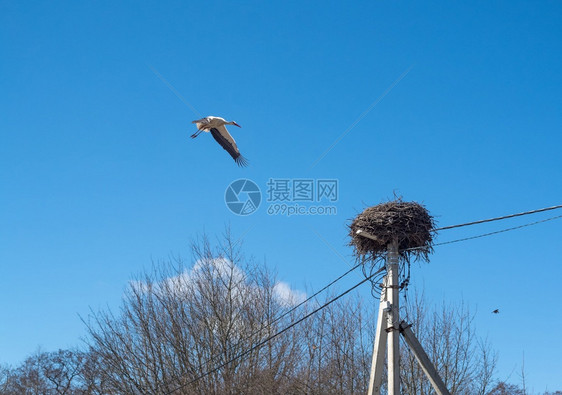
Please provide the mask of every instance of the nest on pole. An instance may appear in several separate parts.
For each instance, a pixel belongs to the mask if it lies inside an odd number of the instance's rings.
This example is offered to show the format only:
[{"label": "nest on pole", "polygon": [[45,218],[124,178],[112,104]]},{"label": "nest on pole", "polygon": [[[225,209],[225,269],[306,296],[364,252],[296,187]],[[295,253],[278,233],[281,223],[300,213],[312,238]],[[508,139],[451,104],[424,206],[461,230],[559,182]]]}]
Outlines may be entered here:
[{"label": "nest on pole", "polygon": [[[404,202],[399,199],[367,208],[354,219],[350,226],[351,246],[355,247],[355,254],[358,259],[376,261],[380,260],[387,253],[389,243],[398,242],[399,257],[408,263],[413,259],[429,262],[429,255],[433,250],[433,241],[435,221],[424,206],[415,202]],[[365,232],[374,238],[365,237],[356,231]]]}]

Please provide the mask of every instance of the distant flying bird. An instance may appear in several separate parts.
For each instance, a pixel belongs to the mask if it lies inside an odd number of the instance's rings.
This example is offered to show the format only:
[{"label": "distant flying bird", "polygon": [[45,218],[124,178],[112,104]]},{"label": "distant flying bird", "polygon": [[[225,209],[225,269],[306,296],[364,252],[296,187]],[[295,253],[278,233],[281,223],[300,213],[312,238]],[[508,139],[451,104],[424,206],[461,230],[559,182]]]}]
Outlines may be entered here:
[{"label": "distant flying bird", "polygon": [[207,117],[191,122],[196,124],[198,131],[191,136],[191,138],[195,138],[202,132],[210,132],[213,137],[232,157],[239,166],[247,166],[247,161],[240,153],[235,141],[226,128],[225,125],[233,125],[238,127],[242,127],[234,121],[229,122],[220,117],[208,116]]},{"label": "distant flying bird", "polygon": [[496,309],[491,312],[494,314],[498,314],[499,313],[499,309]]}]

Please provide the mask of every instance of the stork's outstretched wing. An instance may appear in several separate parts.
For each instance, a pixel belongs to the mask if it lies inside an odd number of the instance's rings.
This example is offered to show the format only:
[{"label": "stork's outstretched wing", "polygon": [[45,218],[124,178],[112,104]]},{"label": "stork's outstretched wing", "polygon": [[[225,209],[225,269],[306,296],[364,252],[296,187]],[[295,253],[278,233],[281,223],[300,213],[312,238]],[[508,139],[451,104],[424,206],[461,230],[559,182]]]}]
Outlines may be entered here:
[{"label": "stork's outstretched wing", "polygon": [[206,117],[201,119],[192,121],[193,124],[196,124],[196,126],[198,130],[203,130],[207,128],[204,126],[208,126],[209,122],[209,121],[208,117]]},{"label": "stork's outstretched wing", "polygon": [[240,153],[235,141],[231,135],[230,135],[225,126],[221,126],[217,128],[211,128],[210,131],[213,137],[232,157],[239,166],[247,166],[248,162]]}]

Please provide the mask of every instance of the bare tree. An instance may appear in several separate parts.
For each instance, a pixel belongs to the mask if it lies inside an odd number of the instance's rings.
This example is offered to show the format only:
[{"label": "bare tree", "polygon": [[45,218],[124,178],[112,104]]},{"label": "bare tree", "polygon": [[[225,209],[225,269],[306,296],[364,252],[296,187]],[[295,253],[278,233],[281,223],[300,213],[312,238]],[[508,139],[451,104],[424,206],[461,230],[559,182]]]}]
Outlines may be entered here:
[{"label": "bare tree", "polygon": [[363,318],[368,314],[356,297],[333,304],[290,330],[280,331],[318,306],[313,304],[292,309],[299,300],[297,294],[280,286],[273,273],[262,265],[245,259],[227,234],[218,246],[214,246],[204,237],[192,245],[193,259],[191,265],[179,260],[153,266],[153,270],[132,282],[127,290],[120,313],[105,311],[93,313],[88,321],[89,343],[92,352],[99,360],[104,383],[118,393],[167,393],[179,388],[182,394],[237,394],[241,393],[296,394],[346,394],[365,393],[372,340],[371,333],[364,330],[372,325]]},{"label": "bare tree", "polygon": [[20,394],[63,395],[93,393],[84,388],[82,374],[84,365],[87,358],[87,354],[76,350],[60,350],[53,352],[38,352],[27,358],[17,369],[4,370],[4,380],[0,380],[0,393],[5,394]]},{"label": "bare tree", "polygon": [[[222,243],[213,249],[206,237],[191,246],[194,257],[192,266],[187,266],[180,260],[161,265],[131,284],[127,291],[121,312],[117,315],[107,312],[94,313],[88,323],[91,349],[102,361],[105,380],[119,393],[165,393],[181,387],[184,394],[271,393],[289,393],[294,384],[290,380],[298,366],[296,359],[300,353],[298,336],[289,332],[277,337],[260,348],[247,352],[294,318],[290,314],[281,320],[277,319],[289,302],[277,296],[274,276],[260,265],[245,261],[228,234]],[[244,352],[244,358],[237,357]]]},{"label": "bare tree", "polygon": [[523,389],[516,385],[507,383],[505,382],[501,381],[487,394],[490,395],[525,395],[525,393]]},{"label": "bare tree", "polygon": [[527,395],[526,377],[525,366],[525,356],[523,351],[522,361],[521,372],[520,374],[522,387],[523,395]]},{"label": "bare tree", "polygon": [[0,365],[0,394],[4,394],[8,392],[10,382],[10,378],[12,373],[10,368],[8,367],[10,366]]},{"label": "bare tree", "polygon": [[53,393],[49,387],[48,381],[43,374],[44,366],[46,358],[44,353],[38,352],[33,355],[25,359],[25,361],[17,368],[12,371],[8,380],[8,384],[6,390],[6,394],[18,394],[23,393],[31,395]]},{"label": "bare tree", "polygon": [[[371,317],[365,318],[365,314],[369,315],[357,295],[353,295],[344,301],[339,301],[326,307],[310,319],[303,323],[299,330],[302,334],[304,340],[303,351],[300,358],[301,368],[298,378],[306,384],[300,393],[307,394],[348,394],[365,393],[368,383],[369,365],[371,357],[372,344]],[[323,303],[331,299],[329,295]]]},{"label": "bare tree", "polygon": [[[486,394],[490,389],[497,360],[497,356],[486,341],[477,338],[472,324],[473,316],[467,306],[463,302],[459,305],[443,304],[440,309],[430,311],[423,295],[417,294],[405,304],[405,315],[407,320],[413,324],[414,331],[440,374],[451,394]],[[430,385],[423,372],[417,363],[414,356],[407,347],[402,347],[401,358],[402,384],[406,393],[414,394],[423,393],[433,393]]]}]

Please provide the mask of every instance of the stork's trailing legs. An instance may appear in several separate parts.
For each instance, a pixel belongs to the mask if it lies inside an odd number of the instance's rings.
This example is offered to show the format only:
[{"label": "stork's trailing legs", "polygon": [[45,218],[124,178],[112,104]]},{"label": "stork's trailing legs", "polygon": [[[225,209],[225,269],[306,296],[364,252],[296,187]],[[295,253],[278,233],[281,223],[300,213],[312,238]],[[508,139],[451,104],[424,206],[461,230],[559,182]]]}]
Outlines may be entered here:
[{"label": "stork's trailing legs", "polygon": [[191,138],[195,138],[202,132],[204,131],[202,130],[198,130],[198,131],[190,136]]}]

